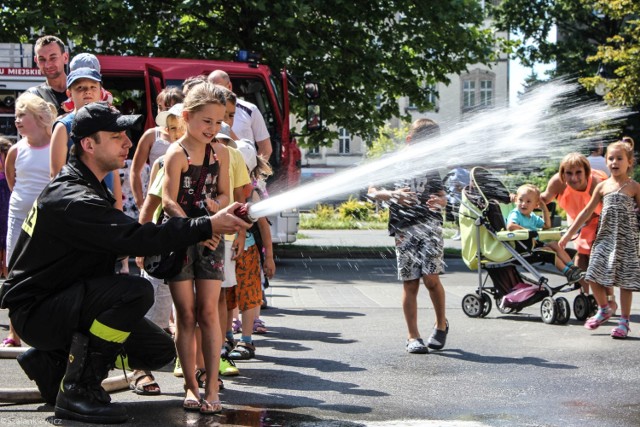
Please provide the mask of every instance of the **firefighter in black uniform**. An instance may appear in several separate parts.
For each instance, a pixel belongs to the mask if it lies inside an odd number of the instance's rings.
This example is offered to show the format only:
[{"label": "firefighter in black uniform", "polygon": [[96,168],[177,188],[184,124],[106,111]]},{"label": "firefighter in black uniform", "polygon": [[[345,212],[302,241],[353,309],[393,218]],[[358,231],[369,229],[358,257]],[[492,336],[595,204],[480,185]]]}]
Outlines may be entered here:
[{"label": "firefighter in black uniform", "polygon": [[55,406],[55,417],[97,423],[114,423],[127,421],[127,415],[123,405],[113,404],[100,383],[117,361],[131,369],[156,370],[170,362],[175,356],[175,346],[169,335],[144,317],[154,300],[152,285],[142,277],[114,274],[116,258],[120,255],[142,256],[162,253],[199,242],[215,247],[213,233],[232,233],[250,226],[231,213],[238,207],[237,203],[211,217],[190,218],[172,218],[163,225],[141,224],[113,207],[114,199],[102,181],[107,172],[123,167],[132,144],[124,131],[140,121],[141,116],[126,116],[104,103],[91,103],[77,112],[72,129],[75,154],[39,196],[25,222],[10,264],[10,273],[0,292],[0,307],[9,309],[10,318],[19,334],[32,348],[18,359],[30,379],[35,380],[44,399]]}]

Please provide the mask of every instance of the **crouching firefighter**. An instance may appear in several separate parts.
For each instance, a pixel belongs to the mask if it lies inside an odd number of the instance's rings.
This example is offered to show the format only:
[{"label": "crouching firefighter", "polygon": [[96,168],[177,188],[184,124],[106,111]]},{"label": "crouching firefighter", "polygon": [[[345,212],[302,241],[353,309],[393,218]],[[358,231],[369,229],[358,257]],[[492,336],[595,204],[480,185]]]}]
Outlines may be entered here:
[{"label": "crouching firefighter", "polygon": [[141,116],[123,115],[105,103],[91,103],[79,109],[72,126],[73,152],[69,162],[41,193],[24,223],[10,265],[10,273],[0,292],[0,307],[9,309],[9,316],[18,333],[32,348],[19,357],[18,362],[30,379],[34,380],[46,402],[55,406],[55,417],[93,423],[120,423],[128,420],[124,406],[112,402],[101,384],[118,360],[127,369],[156,370],[171,362],[175,356],[175,346],[170,335],[143,317],[154,301],[152,285],[141,277],[114,274],[117,257],[122,255],[141,256],[167,252],[210,239],[214,233],[230,234],[250,226],[230,212],[239,207],[237,203],[211,217],[190,218],[172,218],[163,225],[141,224],[113,207],[114,199],[102,180],[108,173],[123,166],[132,145],[125,131],[140,122]]}]

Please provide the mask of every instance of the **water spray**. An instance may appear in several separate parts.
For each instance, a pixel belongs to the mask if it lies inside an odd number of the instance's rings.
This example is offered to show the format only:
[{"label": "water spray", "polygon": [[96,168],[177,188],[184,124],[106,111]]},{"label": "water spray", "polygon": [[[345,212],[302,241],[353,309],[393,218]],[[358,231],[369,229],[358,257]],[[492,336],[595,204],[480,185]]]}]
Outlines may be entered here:
[{"label": "water spray", "polygon": [[529,170],[539,167],[543,161],[557,160],[569,152],[583,151],[595,141],[611,141],[619,130],[621,121],[632,113],[628,110],[609,107],[600,100],[581,100],[577,95],[580,85],[557,81],[543,85],[527,94],[520,104],[506,108],[495,108],[471,116],[464,122],[443,131],[441,135],[418,141],[384,157],[276,195],[245,208],[240,215],[251,220],[337,196],[360,191],[368,187],[400,182],[439,169],[449,169],[456,165],[468,167],[506,168],[510,170]]}]

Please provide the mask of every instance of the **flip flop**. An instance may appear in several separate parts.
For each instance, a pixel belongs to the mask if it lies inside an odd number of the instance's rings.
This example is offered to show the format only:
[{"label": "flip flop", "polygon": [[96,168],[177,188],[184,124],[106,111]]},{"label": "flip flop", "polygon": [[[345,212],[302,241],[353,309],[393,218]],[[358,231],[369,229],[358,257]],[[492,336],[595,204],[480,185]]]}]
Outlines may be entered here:
[{"label": "flip flop", "polygon": [[202,399],[202,403],[199,410],[201,414],[217,414],[222,413],[223,409],[220,400],[215,400],[209,401]]},{"label": "flip flop", "polygon": [[186,396],[183,402],[183,409],[187,411],[199,411],[201,408],[203,400],[195,397],[195,396],[188,391],[187,392]]}]

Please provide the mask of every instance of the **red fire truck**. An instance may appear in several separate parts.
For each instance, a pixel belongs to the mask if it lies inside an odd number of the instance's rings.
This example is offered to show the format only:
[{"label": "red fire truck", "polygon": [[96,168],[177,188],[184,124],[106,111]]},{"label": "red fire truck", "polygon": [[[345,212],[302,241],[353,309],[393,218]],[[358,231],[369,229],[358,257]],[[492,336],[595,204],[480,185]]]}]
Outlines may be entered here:
[{"label": "red fire truck", "polygon": [[[155,126],[155,117],[157,113],[156,96],[166,86],[180,86],[187,77],[199,75],[208,75],[212,70],[221,69],[229,74],[236,95],[258,106],[263,115],[270,134],[273,151],[270,161],[275,173],[268,186],[270,194],[276,194],[297,185],[300,178],[300,152],[295,140],[290,133],[289,94],[290,79],[285,70],[275,75],[268,66],[252,62],[236,62],[192,59],[122,56],[98,55],[104,87],[114,95],[114,105],[145,116],[145,129]],[[35,65],[32,45],[13,43],[0,43],[0,133],[14,139],[18,136],[14,123],[14,103],[18,95],[30,87],[41,83],[45,80]],[[290,243],[295,241],[300,216],[296,210],[287,210],[271,218],[274,243]],[[139,135],[133,135],[134,144]]]}]

